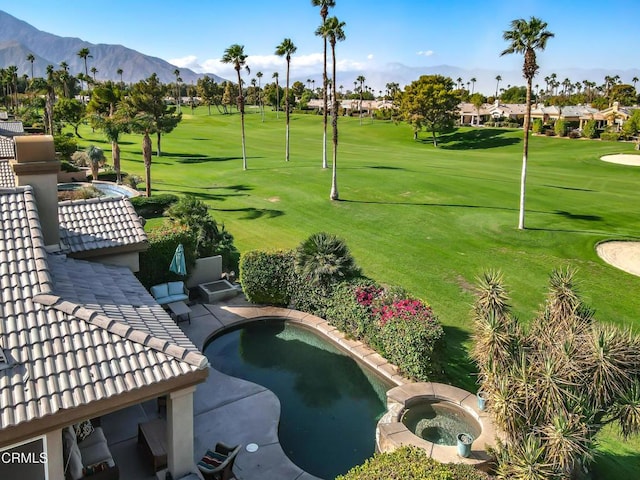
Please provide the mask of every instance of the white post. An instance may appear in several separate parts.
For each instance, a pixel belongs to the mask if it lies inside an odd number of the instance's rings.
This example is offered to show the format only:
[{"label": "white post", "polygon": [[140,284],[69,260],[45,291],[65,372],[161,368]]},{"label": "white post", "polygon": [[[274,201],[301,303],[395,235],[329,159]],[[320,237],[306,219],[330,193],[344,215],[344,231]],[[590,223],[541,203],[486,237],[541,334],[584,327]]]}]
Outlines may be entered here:
[{"label": "white post", "polygon": [[193,392],[195,392],[195,386],[175,392],[171,392],[168,396],[167,407],[167,459],[168,469],[172,474],[174,478],[180,478],[191,472],[194,464],[193,440],[194,436],[193,429]]}]

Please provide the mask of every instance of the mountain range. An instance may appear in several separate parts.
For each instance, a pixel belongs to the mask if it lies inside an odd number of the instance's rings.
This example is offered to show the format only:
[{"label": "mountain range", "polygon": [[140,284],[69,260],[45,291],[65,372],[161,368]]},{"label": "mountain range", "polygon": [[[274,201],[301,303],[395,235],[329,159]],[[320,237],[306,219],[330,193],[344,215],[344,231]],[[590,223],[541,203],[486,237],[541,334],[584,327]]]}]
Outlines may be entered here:
[{"label": "mountain range", "polygon": [[[93,44],[78,38],[57,36],[40,30],[0,10],[0,69],[12,65],[18,66],[19,75],[31,75],[31,63],[26,59],[29,54],[34,54],[33,71],[35,76],[45,77],[47,65],[53,65],[57,69],[63,60],[69,65],[71,74],[84,73],[84,60],[76,54],[83,48],[88,48],[90,52],[89,66],[97,69],[96,80],[120,80],[117,70],[122,69],[122,80],[129,83],[147,78],[153,73],[157,73],[162,82],[167,83],[175,81],[174,71],[179,67],[180,75],[184,83],[194,83],[206,74],[217,82],[226,80],[212,73],[197,73],[190,69],[173,65],[162,59],[144,54],[121,45],[107,44]],[[500,88],[506,88],[510,85],[525,85],[520,71],[497,71],[488,66],[482,69],[468,69],[447,65],[420,67],[407,66],[400,63],[391,63],[378,68],[361,71],[339,72],[338,83],[342,84],[345,90],[352,90],[354,80],[361,75],[366,76],[366,84],[376,91],[385,91],[385,84],[393,82],[399,84],[401,88],[415,80],[421,75],[440,74],[454,79],[461,78],[464,87],[473,78],[478,79],[471,88],[488,96],[493,95],[497,87],[496,76],[501,75]],[[569,68],[549,70],[543,66],[533,83],[544,89],[544,77],[556,72],[558,82],[568,77],[574,83],[587,80],[602,84],[605,76],[619,76],[622,82],[630,83],[632,78],[640,76],[640,68],[608,70],[597,68]],[[317,87],[322,84],[322,72],[301,77],[292,72],[292,82],[300,80],[304,85],[307,79],[314,80]],[[269,78],[271,71],[264,74]]]},{"label": "mountain range", "polygon": [[[31,25],[0,10],[0,67],[5,68],[10,65],[18,66],[19,75],[27,74],[31,77],[31,63],[26,59],[29,54],[34,54],[33,73],[36,77],[46,77],[46,66],[52,64],[57,70],[61,62],[67,62],[71,74],[84,73],[84,60],[76,54],[82,49],[88,48],[92,57],[88,60],[89,66],[97,69],[96,80],[120,80],[117,70],[122,69],[122,80],[128,83],[147,78],[153,73],[157,73],[160,80],[165,83],[175,81],[175,71],[177,67],[162,59],[146,55],[121,45],[105,44],[93,44],[78,38],[57,36],[37,29]],[[206,74],[199,74],[189,69],[180,68],[180,76],[185,83],[194,83]],[[218,82],[225,80],[213,74],[207,74]]]}]

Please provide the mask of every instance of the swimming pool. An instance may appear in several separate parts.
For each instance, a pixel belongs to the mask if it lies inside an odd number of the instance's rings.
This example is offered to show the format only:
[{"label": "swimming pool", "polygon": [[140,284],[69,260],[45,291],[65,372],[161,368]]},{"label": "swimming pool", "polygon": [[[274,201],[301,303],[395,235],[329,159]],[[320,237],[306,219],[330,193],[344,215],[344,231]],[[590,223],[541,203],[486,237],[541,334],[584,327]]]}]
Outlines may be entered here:
[{"label": "swimming pool", "polygon": [[130,198],[141,194],[130,188],[124,186],[109,182],[96,181],[91,183],[79,182],[59,183],[57,187],[58,191],[73,191],[92,186],[99,190],[103,195],[105,197],[120,197],[124,196]]},{"label": "swimming pool", "polygon": [[277,395],[281,404],[279,436],[281,446],[290,459],[302,469],[321,478],[332,479],[372,456],[375,450],[376,423],[386,411],[386,391],[393,386],[361,365],[337,347],[307,329],[278,320],[271,319],[250,324],[215,337],[203,350],[213,367],[227,374],[265,386]]}]

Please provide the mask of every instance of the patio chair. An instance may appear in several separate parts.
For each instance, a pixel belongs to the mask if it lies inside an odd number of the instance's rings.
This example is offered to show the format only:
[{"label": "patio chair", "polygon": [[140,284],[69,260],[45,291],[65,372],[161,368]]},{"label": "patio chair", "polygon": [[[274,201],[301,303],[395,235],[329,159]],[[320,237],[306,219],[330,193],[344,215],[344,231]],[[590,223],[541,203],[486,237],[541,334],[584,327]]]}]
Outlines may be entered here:
[{"label": "patio chair", "polygon": [[206,480],[228,480],[232,478],[236,478],[232,470],[236,457],[240,450],[241,445],[230,447],[218,441],[213,451],[209,450],[206,453],[198,463],[198,468]]}]

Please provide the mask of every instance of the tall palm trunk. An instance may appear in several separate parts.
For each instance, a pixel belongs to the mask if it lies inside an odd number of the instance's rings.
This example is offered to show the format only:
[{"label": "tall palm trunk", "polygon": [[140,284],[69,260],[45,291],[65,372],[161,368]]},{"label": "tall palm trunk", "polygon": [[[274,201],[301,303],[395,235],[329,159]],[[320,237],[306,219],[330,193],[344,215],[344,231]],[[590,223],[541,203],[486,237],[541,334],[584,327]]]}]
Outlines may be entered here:
[{"label": "tall palm trunk", "polygon": [[245,133],[244,110],[244,100],[242,92],[242,84],[239,65],[236,69],[238,78],[238,86],[239,90],[238,101],[238,107],[240,111],[241,117],[241,134],[242,146],[243,166],[243,170],[247,170],[246,150],[245,139]]},{"label": "tall palm trunk", "polygon": [[290,121],[289,93],[290,71],[290,56],[287,55],[287,68],[286,79],[285,100],[286,118],[285,153],[285,161],[289,162],[289,143]]},{"label": "tall palm trunk", "polygon": [[120,148],[118,143],[115,139],[112,143],[112,156],[114,169],[116,173],[116,181],[118,185],[122,183],[121,175],[120,152]]},{"label": "tall palm trunk", "polygon": [[157,157],[159,157],[162,155],[161,148],[161,133],[159,130],[157,133],[156,131],[157,139]]},{"label": "tall palm trunk", "polygon": [[[327,137],[328,111],[328,89],[327,66],[327,41],[326,37],[323,37],[324,41],[323,52],[324,59],[323,66],[323,147],[322,168],[325,169],[328,167],[327,160]],[[323,18],[323,24],[326,20],[326,14]]]},{"label": "tall palm trunk", "polygon": [[336,67],[335,46],[335,42],[331,41],[332,55],[332,79],[333,77],[332,85],[333,95],[332,118],[332,134],[333,145],[332,168],[332,183],[330,195],[330,200],[338,200],[339,196],[337,182],[337,159],[338,137],[338,103],[336,95]]},{"label": "tall palm trunk", "polygon": [[152,143],[150,138],[148,132],[145,132],[143,138],[142,149],[145,171],[146,194],[147,198],[151,196],[151,173],[152,151]]},{"label": "tall palm trunk", "polygon": [[522,169],[521,174],[520,203],[518,229],[525,229],[525,205],[526,179],[528,155],[529,132],[531,113],[531,103],[532,81],[532,77],[527,77],[526,104],[526,112],[524,120],[523,153]]}]

